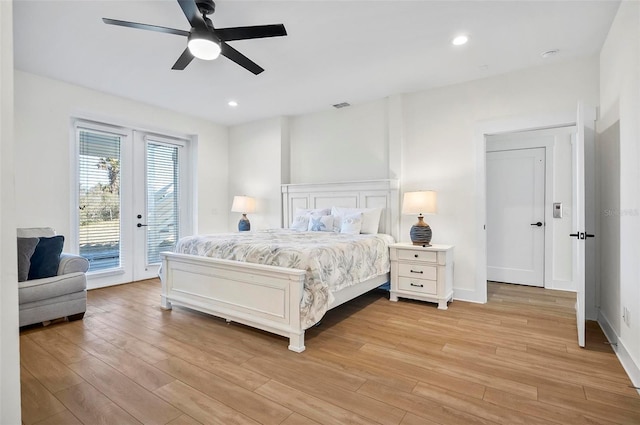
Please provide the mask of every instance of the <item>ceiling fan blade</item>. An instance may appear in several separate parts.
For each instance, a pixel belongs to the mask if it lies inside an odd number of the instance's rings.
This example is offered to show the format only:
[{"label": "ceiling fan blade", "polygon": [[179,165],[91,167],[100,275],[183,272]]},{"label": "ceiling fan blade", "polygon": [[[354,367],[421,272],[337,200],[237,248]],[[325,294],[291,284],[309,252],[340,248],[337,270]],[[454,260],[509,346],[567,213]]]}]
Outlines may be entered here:
[{"label": "ceiling fan blade", "polygon": [[287,34],[286,30],[283,24],[273,24],[271,25],[264,25],[240,27],[226,28],[216,29],[214,30],[219,39],[223,41],[228,41],[250,39],[271,37],[286,36]]},{"label": "ceiling fan blade", "polygon": [[180,6],[191,26],[195,28],[207,28],[194,0],[177,0]]},{"label": "ceiling fan blade", "polygon": [[257,75],[265,70],[235,49],[222,41],[221,46],[221,54],[241,66],[248,70],[254,74]]},{"label": "ceiling fan blade", "polygon": [[191,53],[187,47],[175,63],[172,68],[174,70],[184,70],[189,63],[194,59],[194,57]]},{"label": "ceiling fan blade", "polygon": [[132,28],[160,32],[165,33],[185,36],[189,36],[189,31],[187,31],[152,25],[133,22],[127,21],[118,20],[107,18],[101,18],[105,24],[115,25]]}]

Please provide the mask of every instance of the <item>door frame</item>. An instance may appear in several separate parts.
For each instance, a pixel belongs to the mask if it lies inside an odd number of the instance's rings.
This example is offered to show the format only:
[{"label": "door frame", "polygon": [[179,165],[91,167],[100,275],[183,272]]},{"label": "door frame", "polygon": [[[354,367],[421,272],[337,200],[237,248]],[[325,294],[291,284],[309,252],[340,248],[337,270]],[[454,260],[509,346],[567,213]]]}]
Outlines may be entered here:
[{"label": "door frame", "polygon": [[459,298],[482,303],[487,303],[487,273],[486,220],[486,136],[491,135],[572,126],[576,125],[576,113],[572,112],[543,115],[532,115],[496,120],[486,121],[478,123],[474,130],[474,141],[476,152],[476,224],[477,228],[476,249],[476,256],[477,260],[475,290],[464,290],[456,289]]}]

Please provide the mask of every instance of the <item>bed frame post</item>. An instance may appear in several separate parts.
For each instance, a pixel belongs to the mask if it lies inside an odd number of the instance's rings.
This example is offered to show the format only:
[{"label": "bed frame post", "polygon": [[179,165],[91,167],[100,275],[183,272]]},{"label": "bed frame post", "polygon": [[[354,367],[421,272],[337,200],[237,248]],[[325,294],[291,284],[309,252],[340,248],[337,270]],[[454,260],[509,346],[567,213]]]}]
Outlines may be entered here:
[{"label": "bed frame post", "polygon": [[159,276],[162,284],[161,289],[162,289],[161,294],[161,301],[160,305],[163,310],[171,310],[172,306],[171,302],[167,299],[168,291],[168,285],[166,273],[170,272],[169,271],[168,266],[167,260],[168,261],[166,256],[162,255],[162,262],[161,267],[159,271]]},{"label": "bed frame post", "polygon": [[289,297],[290,303],[289,307],[290,323],[292,330],[289,335],[289,344],[288,349],[298,353],[305,351],[304,338],[305,331],[301,327],[300,306],[304,290],[304,275],[298,276],[290,276],[291,281],[289,287],[291,292]]}]

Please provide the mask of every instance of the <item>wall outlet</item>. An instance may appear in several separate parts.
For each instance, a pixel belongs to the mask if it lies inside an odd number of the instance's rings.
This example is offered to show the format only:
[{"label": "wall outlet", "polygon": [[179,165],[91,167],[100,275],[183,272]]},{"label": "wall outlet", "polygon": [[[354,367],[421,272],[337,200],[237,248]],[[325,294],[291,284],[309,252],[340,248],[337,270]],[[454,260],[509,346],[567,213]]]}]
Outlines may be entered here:
[{"label": "wall outlet", "polygon": [[624,323],[629,327],[630,327],[631,320],[630,319],[630,312],[627,307],[624,307],[623,305],[623,313],[622,315]]}]

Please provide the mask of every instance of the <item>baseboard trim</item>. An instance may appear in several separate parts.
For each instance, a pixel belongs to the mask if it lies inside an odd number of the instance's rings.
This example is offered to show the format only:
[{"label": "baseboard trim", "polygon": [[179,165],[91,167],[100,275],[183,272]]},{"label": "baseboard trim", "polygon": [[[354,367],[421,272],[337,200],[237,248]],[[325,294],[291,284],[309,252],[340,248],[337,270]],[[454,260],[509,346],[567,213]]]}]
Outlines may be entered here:
[{"label": "baseboard trim", "polygon": [[550,284],[550,285],[544,287],[547,289],[566,291],[572,292],[576,292],[575,284],[571,281],[559,280],[552,280]]},{"label": "baseboard trim", "polygon": [[476,303],[486,303],[486,301],[480,300],[477,297],[477,291],[473,290],[463,289],[454,289],[454,300]]},{"label": "baseboard trim", "polygon": [[[630,379],[632,383],[635,387],[640,387],[640,369],[631,356],[629,352],[609,321],[600,309],[598,312],[598,321],[606,337],[612,345],[612,348]],[[638,392],[640,395],[640,388]]]}]

